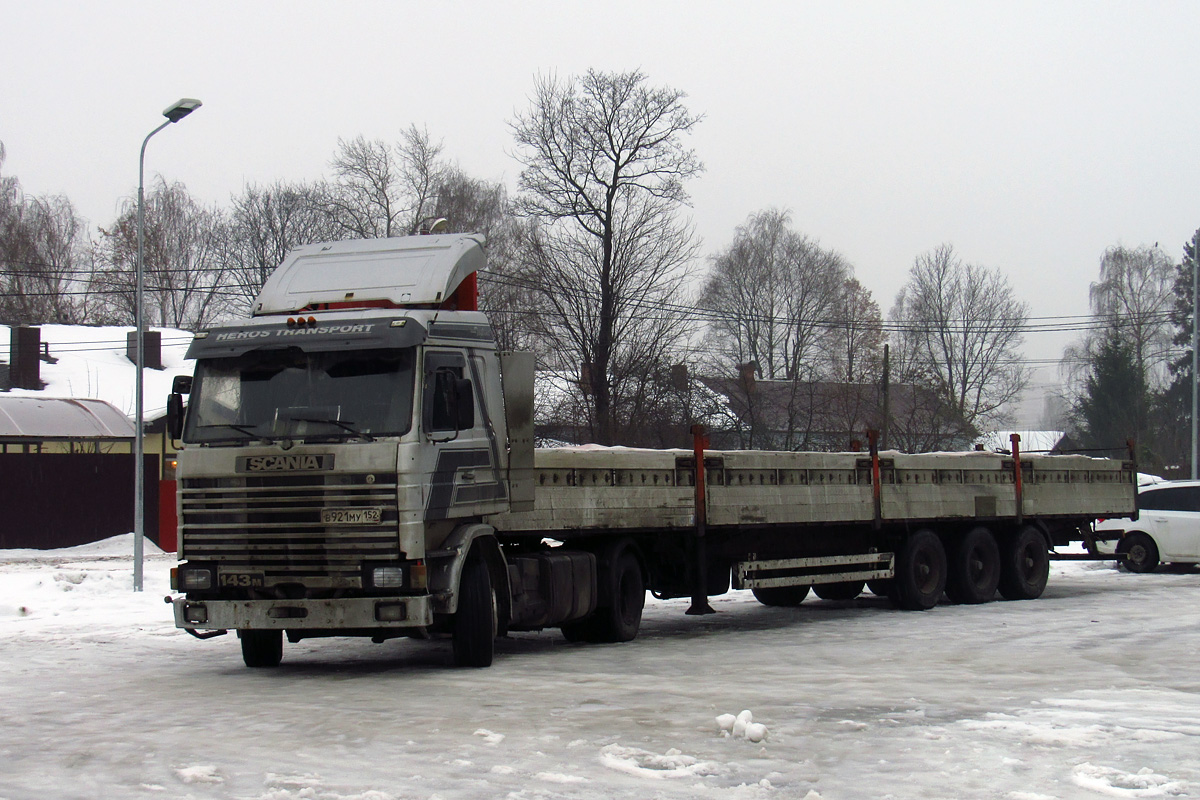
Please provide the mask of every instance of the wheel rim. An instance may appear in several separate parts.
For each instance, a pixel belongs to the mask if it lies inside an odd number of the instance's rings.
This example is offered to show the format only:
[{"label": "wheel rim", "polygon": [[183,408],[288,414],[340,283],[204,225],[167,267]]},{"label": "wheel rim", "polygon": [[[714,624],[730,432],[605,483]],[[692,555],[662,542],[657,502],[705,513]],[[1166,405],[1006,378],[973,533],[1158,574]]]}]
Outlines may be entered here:
[{"label": "wheel rim", "polygon": [[934,554],[925,548],[917,554],[914,560],[916,583],[920,592],[926,594],[934,590],[937,585],[937,571],[934,567]]},{"label": "wheel rim", "polygon": [[1139,542],[1132,545],[1128,552],[1128,561],[1139,565],[1146,562],[1147,556],[1147,551],[1144,545]]}]

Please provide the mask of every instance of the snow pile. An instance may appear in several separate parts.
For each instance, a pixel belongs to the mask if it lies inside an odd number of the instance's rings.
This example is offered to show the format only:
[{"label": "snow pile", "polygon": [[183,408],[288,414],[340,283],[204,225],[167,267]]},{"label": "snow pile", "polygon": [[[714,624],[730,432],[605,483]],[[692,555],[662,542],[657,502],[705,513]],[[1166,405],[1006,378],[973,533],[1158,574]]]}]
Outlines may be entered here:
[{"label": "snow pile", "polygon": [[758,743],[763,741],[767,736],[768,731],[765,725],[753,722],[753,713],[747,709],[735,716],[731,714],[723,714],[716,717],[716,721],[723,736],[731,736],[737,738],[744,738],[751,742]]}]

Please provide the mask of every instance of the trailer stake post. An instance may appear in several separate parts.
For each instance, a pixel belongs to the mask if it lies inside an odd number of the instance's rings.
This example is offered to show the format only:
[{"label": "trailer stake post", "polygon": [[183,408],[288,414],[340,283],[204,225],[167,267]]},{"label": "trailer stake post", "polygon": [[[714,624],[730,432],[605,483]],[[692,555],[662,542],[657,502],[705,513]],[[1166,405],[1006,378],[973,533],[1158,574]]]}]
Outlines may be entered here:
[{"label": "trailer stake post", "polygon": [[880,434],[878,430],[870,429],[867,433],[871,463],[871,471],[873,506],[873,529],[877,531],[881,529],[882,525],[881,492],[881,477],[879,457],[879,442]]},{"label": "trailer stake post", "polygon": [[689,615],[703,615],[715,613],[707,601],[706,511],[704,453],[709,444],[703,425],[692,425],[695,465],[695,519],[696,531],[694,541],[694,566],[692,604],[685,613]]},{"label": "trailer stake post", "polygon": [[1020,445],[1021,438],[1019,434],[1013,433],[1010,438],[1014,469],[1015,503],[1015,520],[1017,525],[1021,525],[1023,521],[1023,481],[1022,466],[1020,458]]}]

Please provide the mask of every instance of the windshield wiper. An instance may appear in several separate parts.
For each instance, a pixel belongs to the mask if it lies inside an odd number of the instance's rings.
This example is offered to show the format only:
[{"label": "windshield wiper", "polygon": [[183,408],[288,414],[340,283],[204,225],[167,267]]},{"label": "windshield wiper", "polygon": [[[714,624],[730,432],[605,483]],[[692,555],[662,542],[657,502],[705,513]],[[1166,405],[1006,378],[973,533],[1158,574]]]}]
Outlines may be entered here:
[{"label": "windshield wiper", "polygon": [[375,441],[374,437],[367,433],[356,428],[353,423],[335,419],[315,416],[309,417],[289,414],[287,418],[290,421],[300,421],[316,423],[322,423],[334,425],[358,436],[369,442]]},{"label": "windshield wiper", "polygon": [[265,444],[270,443],[271,440],[258,434],[253,431],[253,426],[243,424],[225,423],[215,423],[211,424],[203,424],[196,426],[199,428],[229,428],[244,434],[249,437],[254,438]]}]

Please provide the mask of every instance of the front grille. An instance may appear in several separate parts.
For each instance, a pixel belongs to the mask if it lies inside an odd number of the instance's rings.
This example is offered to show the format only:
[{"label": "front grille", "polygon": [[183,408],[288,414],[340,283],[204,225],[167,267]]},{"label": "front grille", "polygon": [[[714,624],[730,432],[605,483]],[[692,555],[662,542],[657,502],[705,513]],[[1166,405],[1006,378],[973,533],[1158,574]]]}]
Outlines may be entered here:
[{"label": "front grille", "polygon": [[[359,474],[317,475],[306,474],[182,479],[180,491],[182,558],[217,563],[221,571],[263,573],[266,585],[297,581],[311,587],[360,587],[362,562],[400,560],[397,529],[396,483],[375,482],[375,475]],[[381,509],[380,521],[339,524],[322,523],[322,509]]]}]

